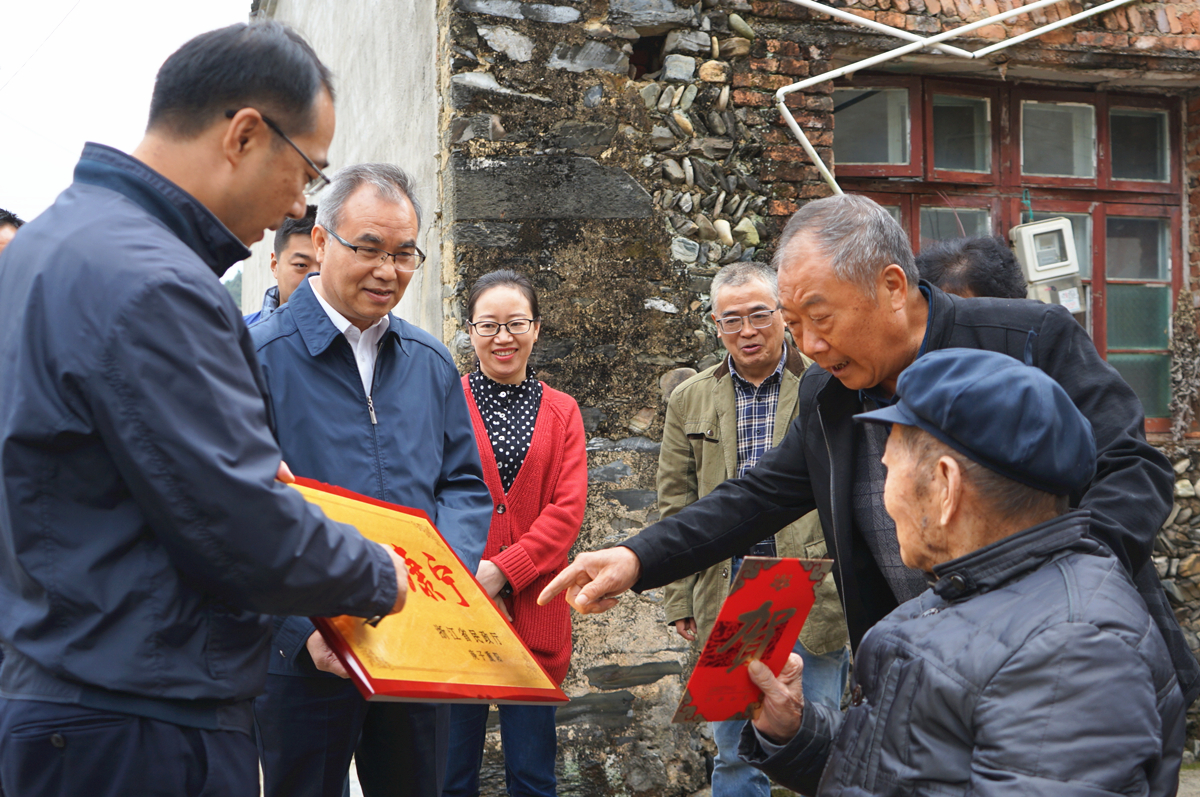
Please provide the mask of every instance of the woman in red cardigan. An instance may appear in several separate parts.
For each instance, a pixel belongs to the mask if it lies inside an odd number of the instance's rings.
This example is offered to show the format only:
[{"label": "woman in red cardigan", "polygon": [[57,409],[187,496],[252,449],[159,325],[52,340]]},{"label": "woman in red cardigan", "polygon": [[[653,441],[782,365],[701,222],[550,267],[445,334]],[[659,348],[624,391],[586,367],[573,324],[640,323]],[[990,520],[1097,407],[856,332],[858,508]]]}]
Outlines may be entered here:
[{"label": "woman in red cardigan", "polygon": [[[462,379],[486,479],[494,504],[489,536],[476,578],[505,614],[551,678],[560,685],[567,673],[572,647],[569,607],[563,600],[539,607],[535,598],[564,566],[582,522],[586,503],[587,475],[584,430],[578,406],[571,397],[547,386],[528,374],[527,363],[541,328],[537,296],[528,278],[506,269],[482,276],[469,293],[467,308],[470,336],[480,367]],[[555,706],[500,705],[499,714],[508,795],[547,797],[556,795],[555,760],[556,755]],[[479,794],[479,778],[488,709],[487,705],[453,705],[450,750],[444,797],[474,797]]]}]

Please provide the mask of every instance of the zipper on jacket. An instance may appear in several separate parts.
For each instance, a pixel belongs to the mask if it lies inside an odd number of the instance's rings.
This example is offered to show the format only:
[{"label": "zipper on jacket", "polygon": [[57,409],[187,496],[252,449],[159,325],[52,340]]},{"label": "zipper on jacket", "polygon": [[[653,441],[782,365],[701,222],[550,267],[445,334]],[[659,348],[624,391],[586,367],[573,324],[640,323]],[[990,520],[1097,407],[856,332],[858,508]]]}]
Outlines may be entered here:
[{"label": "zipper on jacket", "polygon": [[[840,573],[844,561],[840,553],[839,538],[837,532],[838,525],[834,489],[835,484],[833,458],[832,451],[819,405],[816,408],[819,425],[820,424],[829,462],[830,502],[830,510],[834,543],[835,562]],[[843,618],[849,618],[843,590],[840,586],[838,590],[839,600],[843,609]]]},{"label": "zipper on jacket", "polygon": [[373,368],[372,385],[372,389],[367,395],[367,403],[372,425],[377,425],[377,419],[373,403],[373,390],[375,382],[378,376],[378,366],[379,360],[386,337],[386,332],[384,336],[377,345],[376,358]]},{"label": "zipper on jacket", "polygon": [[373,404],[372,396],[368,393],[367,400],[368,408],[372,424],[377,426],[377,419]]}]

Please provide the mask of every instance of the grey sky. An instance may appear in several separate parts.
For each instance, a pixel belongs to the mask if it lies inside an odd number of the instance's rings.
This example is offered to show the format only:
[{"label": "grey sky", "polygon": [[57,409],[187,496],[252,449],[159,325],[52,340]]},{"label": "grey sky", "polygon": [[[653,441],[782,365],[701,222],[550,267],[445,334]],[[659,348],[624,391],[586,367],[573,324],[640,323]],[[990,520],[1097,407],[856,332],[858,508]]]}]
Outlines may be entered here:
[{"label": "grey sky", "polygon": [[250,0],[61,0],[57,2],[4,2],[0,27],[0,206],[28,220],[42,212],[71,181],[72,171],[85,141],[96,141],[130,152],[142,138],[156,70],[170,53],[198,33],[248,19]]}]

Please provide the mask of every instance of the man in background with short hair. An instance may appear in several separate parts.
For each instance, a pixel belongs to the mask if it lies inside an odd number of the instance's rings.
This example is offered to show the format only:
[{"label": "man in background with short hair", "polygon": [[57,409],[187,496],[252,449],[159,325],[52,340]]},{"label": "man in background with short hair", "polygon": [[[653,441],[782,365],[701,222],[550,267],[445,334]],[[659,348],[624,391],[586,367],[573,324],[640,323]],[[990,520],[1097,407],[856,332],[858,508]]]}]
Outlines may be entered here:
[{"label": "man in background with short hair", "polygon": [[299,219],[287,219],[275,233],[273,250],[270,255],[270,267],[272,275],[276,280],[276,285],[269,287],[265,292],[261,309],[245,316],[245,323],[249,326],[263,319],[287,301],[305,277],[319,269],[313,248],[311,236],[317,210],[316,206],[308,205],[304,216]]},{"label": "man in background with short hair", "polygon": [[13,213],[0,207],[0,252],[2,252],[13,238],[18,230],[25,222]]},{"label": "man in background with short hair", "polygon": [[[723,361],[680,384],[669,396],[657,477],[660,516],[669,517],[705,495],[726,479],[742,476],[757,463],[762,454],[779,443],[797,412],[799,383],[810,362],[789,343],[780,313],[776,272],[767,264],[739,261],[721,268],[711,283],[712,318],[728,355]],[[809,514],[726,561],[668,585],[663,596],[666,619],[684,639],[705,643],[744,556],[776,556],[815,559],[827,558],[826,544],[816,511]],[[849,666],[848,636],[833,579],[824,579],[795,648],[804,661],[804,683],[806,698],[839,709]],[[712,722],[711,726],[718,751],[712,774],[712,797],[770,797],[769,778],[737,757],[743,721]]]},{"label": "man in background with short hair", "polygon": [[267,229],[304,214],[306,187],[321,179],[335,123],[330,73],[299,34],[276,22],[234,25],[199,35],[171,55],[157,73],[146,135],[132,155],[95,143],[86,144],[70,185],[47,211],[25,226],[0,257],[0,642],[6,653],[0,673],[0,791],[11,797],[54,794],[111,797],[154,794],[247,797],[260,793],[252,701],[263,689],[270,650],[270,614],[378,616],[401,610],[407,588],[406,569],[395,552],[330,519],[275,476],[290,478],[269,425],[262,378],[242,314],[219,279]]},{"label": "man in background with short hair", "polygon": [[988,297],[1015,299],[1027,299],[1027,285],[1024,273],[1012,250],[1002,238],[990,236],[964,237],[929,242],[915,258],[916,266],[921,277],[946,292],[967,298]]}]

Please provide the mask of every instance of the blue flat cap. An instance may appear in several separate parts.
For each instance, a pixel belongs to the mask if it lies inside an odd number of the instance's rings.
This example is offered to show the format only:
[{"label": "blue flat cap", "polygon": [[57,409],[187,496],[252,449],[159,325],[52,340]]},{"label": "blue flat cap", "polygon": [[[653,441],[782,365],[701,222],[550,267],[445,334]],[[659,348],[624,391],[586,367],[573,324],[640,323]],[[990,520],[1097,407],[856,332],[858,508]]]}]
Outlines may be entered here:
[{"label": "blue flat cap", "polygon": [[981,350],[952,348],[928,353],[902,372],[897,384],[897,402],[892,406],[854,416],[856,420],[917,426],[968,458],[1004,476],[1034,488],[1058,495],[1080,492],[1090,483],[1096,469],[1096,447],[1092,426],[1057,382],[1036,367],[1028,366],[1007,355]]}]

